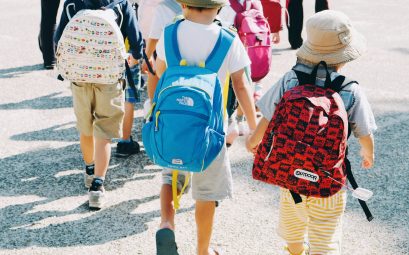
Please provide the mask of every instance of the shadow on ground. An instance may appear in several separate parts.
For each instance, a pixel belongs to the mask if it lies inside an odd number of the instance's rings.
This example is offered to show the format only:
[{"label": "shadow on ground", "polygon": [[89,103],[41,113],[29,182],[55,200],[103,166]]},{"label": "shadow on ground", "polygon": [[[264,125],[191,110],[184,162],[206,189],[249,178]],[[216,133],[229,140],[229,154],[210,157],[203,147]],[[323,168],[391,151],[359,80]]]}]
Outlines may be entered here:
[{"label": "shadow on ground", "polygon": [[63,93],[57,92],[47,95],[32,99],[26,100],[20,101],[22,102],[14,103],[0,104],[0,110],[8,110],[29,109],[34,109],[43,110],[50,109],[65,108],[72,107],[72,96],[59,96]]},{"label": "shadow on ground", "polygon": [[[121,202],[99,211],[90,211],[86,199],[87,192],[83,185],[83,168],[79,143],[59,148],[43,148],[4,158],[0,162],[0,198],[8,199],[9,203],[0,207],[0,249],[16,249],[33,246],[58,247],[101,244],[147,231],[147,223],[160,216],[159,209],[141,213],[132,212],[139,206],[151,201],[160,199],[158,195],[144,197]],[[144,153],[142,152],[124,159],[112,157],[105,187],[107,191],[113,191],[122,187],[128,182],[134,182],[143,184],[144,181],[153,179],[161,170],[143,168],[152,164]],[[61,125],[34,132],[16,135],[11,139],[28,141],[35,140],[46,140],[50,137],[65,137],[62,141],[75,141],[79,138],[73,127],[60,131]],[[73,203],[69,210],[55,211],[55,209],[37,211],[36,208],[46,207],[51,203],[70,203],[63,199],[79,200],[77,206]],[[44,226],[37,227],[38,222],[56,219],[56,217],[67,217],[63,220]],[[193,207],[180,210],[180,214],[194,209]],[[141,121],[137,119],[135,126],[139,127]],[[12,202],[14,197],[20,202]],[[21,203],[24,196],[26,201]],[[80,204],[82,198],[85,202]]]},{"label": "shadow on ground", "polygon": [[276,49],[278,48],[273,48],[272,53],[272,55],[281,55],[281,54],[289,51],[293,51],[293,49],[289,48],[280,48]]},{"label": "shadow on ground", "polygon": [[29,132],[11,136],[10,139],[17,141],[56,141],[75,142],[79,140],[78,132],[75,126],[75,122],[69,122],[65,124],[56,125],[49,128],[37,131]]},{"label": "shadow on ground", "polygon": [[0,69],[0,79],[11,78],[15,78],[13,77],[19,76],[26,73],[33,72],[31,71],[43,70],[43,65],[41,64],[36,64],[34,65],[30,65],[12,68]]}]

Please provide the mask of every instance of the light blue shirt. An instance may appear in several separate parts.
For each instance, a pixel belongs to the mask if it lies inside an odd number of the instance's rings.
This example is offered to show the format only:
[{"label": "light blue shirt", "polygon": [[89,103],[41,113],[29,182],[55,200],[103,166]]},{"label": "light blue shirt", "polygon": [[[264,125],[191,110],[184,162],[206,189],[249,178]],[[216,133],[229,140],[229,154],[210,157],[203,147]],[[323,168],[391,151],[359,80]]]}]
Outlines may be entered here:
[{"label": "light blue shirt", "polygon": [[[358,83],[351,80],[345,79],[344,85],[346,85],[339,93],[343,101],[347,111],[349,124],[354,136],[358,138],[364,136],[371,134],[377,129],[374,116],[368,101],[365,95],[358,84]],[[294,87],[299,85],[299,82],[295,73],[292,69],[284,75],[280,80],[276,82],[256,104],[265,118],[270,121],[272,119],[276,106],[280,101],[284,93]],[[294,66],[294,70],[307,73],[311,73],[314,67],[298,63]],[[320,68],[317,74],[318,78],[317,81],[317,86],[324,86],[325,76],[325,70]],[[340,75],[333,70],[329,70],[331,74],[331,80],[333,80]]]}]

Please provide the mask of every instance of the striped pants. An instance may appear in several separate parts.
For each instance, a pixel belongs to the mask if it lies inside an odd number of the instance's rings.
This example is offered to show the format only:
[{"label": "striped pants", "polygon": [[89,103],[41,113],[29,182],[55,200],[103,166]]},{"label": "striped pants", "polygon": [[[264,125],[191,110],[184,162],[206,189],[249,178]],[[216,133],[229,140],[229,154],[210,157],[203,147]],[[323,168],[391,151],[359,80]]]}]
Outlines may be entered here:
[{"label": "striped pants", "polygon": [[343,190],[333,196],[326,198],[319,198],[302,196],[302,203],[295,204],[289,190],[280,188],[280,202],[279,221],[278,234],[288,243],[300,243],[304,242],[306,234],[310,245],[310,254],[331,255],[337,255],[341,254],[342,224],[342,216],[344,212],[346,203],[346,192]]}]

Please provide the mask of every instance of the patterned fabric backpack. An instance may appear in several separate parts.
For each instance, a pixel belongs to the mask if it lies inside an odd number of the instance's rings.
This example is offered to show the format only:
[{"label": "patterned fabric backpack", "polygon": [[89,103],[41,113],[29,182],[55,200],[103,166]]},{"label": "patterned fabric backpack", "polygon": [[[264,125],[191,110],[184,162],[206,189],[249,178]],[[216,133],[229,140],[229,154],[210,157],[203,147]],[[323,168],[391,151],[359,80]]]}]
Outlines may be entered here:
[{"label": "patterned fabric backpack", "polygon": [[125,59],[127,55],[125,48],[124,39],[117,23],[117,12],[121,10],[115,6],[122,1],[115,1],[103,9],[97,10],[82,10],[72,17],[65,28],[58,45],[56,56],[57,60],[57,68],[63,78],[75,82],[80,82],[104,84],[115,84],[122,78],[125,70]]},{"label": "patterned fabric backpack", "polygon": [[[344,163],[346,154],[348,130],[348,118],[342,99],[338,93],[345,77],[340,76],[332,82],[328,70],[324,88],[314,85],[319,64],[317,65],[309,78],[309,82],[305,84],[300,80],[300,85],[286,91],[275,110],[274,115],[265,133],[262,141],[258,148],[253,167],[253,178],[265,182],[277,185],[287,189],[297,194],[316,197],[328,197],[338,192],[346,181],[347,176]],[[320,62],[326,67],[325,62]]]},{"label": "patterned fabric backpack", "polygon": [[225,136],[223,126],[223,105],[221,85],[217,74],[233,41],[234,36],[224,28],[221,29],[216,45],[206,61],[199,66],[186,66],[186,60],[181,59],[177,38],[177,28],[183,20],[179,20],[174,24],[166,27],[164,34],[166,60],[168,67],[158,83],[153,100],[151,112],[147,122],[142,128],[142,139],[147,154],[154,163],[167,168],[192,172],[200,172],[205,170],[217,156],[224,145]]},{"label": "patterned fabric backpack", "polygon": [[272,50],[270,34],[270,28],[267,20],[263,14],[261,3],[254,2],[250,0],[245,0],[243,7],[239,2],[239,0],[230,0],[230,6],[236,13],[235,21],[234,24],[238,31],[238,34],[246,50],[251,61],[251,77],[254,82],[258,81],[265,77],[269,73],[272,55],[271,49]]}]

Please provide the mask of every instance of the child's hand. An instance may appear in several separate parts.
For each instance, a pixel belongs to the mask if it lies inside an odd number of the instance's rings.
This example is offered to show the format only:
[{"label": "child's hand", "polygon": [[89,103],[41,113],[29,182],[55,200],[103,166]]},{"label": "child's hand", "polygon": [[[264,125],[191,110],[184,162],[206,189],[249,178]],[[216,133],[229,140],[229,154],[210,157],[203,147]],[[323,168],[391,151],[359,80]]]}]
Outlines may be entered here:
[{"label": "child's hand", "polygon": [[275,33],[272,33],[272,41],[274,44],[278,44],[280,41],[280,37],[279,32]]},{"label": "child's hand", "polygon": [[[143,61],[142,64],[141,69],[142,73],[147,74],[149,71],[148,65],[147,65],[146,61]],[[149,59],[150,66],[153,67],[153,60],[151,59]]]},{"label": "child's hand", "polygon": [[129,54],[128,57],[127,61],[128,61],[129,66],[132,67],[138,64],[139,63],[138,60],[133,57],[132,54]]},{"label": "child's hand", "polygon": [[368,169],[373,167],[374,161],[374,153],[369,153],[367,152],[363,149],[362,148],[360,153],[362,158],[362,166],[364,169]]},{"label": "child's hand", "polygon": [[255,154],[257,150],[257,145],[259,144],[253,145],[251,141],[252,136],[251,133],[248,137],[247,135],[246,142],[246,147],[249,152]]}]

